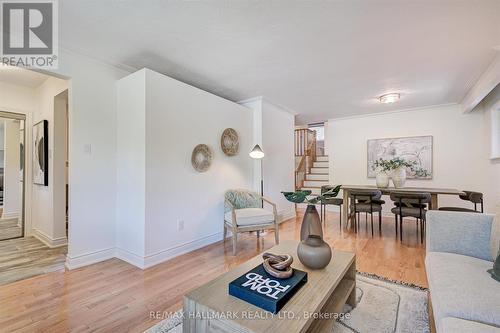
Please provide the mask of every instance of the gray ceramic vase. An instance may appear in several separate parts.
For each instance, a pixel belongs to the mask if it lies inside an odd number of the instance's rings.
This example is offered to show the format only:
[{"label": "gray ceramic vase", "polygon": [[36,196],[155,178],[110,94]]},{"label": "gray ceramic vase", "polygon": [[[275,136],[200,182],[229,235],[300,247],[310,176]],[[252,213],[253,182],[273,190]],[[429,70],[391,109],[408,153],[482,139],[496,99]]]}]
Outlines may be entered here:
[{"label": "gray ceramic vase", "polygon": [[307,239],[299,243],[297,251],[298,257],[301,262],[307,267],[313,269],[321,269],[327,266],[331,260],[332,254],[330,247],[323,239],[316,235],[310,235]]},{"label": "gray ceramic vase", "polygon": [[320,218],[315,205],[308,205],[301,226],[301,241],[298,246],[297,253],[300,261],[307,267],[313,269],[321,269],[327,266],[331,260],[332,252],[330,247],[327,243],[323,241],[323,233]]},{"label": "gray ceramic vase", "polygon": [[320,218],[315,205],[308,205],[302,221],[301,230],[301,236],[300,240],[303,241],[307,239],[309,235],[316,235],[323,239],[323,233]]}]

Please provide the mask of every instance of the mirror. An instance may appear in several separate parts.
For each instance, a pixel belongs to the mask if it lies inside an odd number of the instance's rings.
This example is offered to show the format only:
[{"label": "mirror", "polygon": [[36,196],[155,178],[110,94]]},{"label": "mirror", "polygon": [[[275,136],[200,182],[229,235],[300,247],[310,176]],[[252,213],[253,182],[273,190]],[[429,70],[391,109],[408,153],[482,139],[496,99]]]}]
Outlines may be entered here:
[{"label": "mirror", "polygon": [[23,237],[24,233],[24,186],[25,146],[25,121],[21,119],[13,119],[5,117],[0,117],[0,217],[0,240]]}]

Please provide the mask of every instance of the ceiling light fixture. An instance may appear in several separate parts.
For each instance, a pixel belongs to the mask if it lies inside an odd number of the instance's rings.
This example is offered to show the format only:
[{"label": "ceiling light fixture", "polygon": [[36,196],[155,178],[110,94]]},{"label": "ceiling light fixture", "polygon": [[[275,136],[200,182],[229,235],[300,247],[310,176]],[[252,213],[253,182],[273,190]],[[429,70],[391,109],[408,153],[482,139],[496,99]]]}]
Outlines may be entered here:
[{"label": "ceiling light fixture", "polygon": [[379,96],[379,100],[380,102],[385,104],[389,103],[393,103],[399,100],[400,98],[400,94],[398,93],[390,93]]}]

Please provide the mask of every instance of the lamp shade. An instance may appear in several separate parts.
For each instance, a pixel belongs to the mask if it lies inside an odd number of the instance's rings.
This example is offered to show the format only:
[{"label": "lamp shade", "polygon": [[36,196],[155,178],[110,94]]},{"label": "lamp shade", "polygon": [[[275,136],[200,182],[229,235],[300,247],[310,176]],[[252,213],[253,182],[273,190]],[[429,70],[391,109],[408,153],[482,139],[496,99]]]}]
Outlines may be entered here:
[{"label": "lamp shade", "polygon": [[260,159],[264,157],[265,155],[260,146],[257,144],[252,150],[249,154],[251,158],[258,159]]}]

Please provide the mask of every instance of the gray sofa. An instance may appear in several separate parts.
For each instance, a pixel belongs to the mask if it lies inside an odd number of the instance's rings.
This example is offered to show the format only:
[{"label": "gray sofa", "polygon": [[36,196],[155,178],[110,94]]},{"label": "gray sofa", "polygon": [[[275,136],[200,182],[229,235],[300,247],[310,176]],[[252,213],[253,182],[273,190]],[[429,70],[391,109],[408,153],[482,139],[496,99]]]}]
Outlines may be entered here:
[{"label": "gray sofa", "polygon": [[498,230],[498,218],[494,219],[494,215],[471,213],[436,211],[427,212],[426,258],[425,262],[434,322],[438,333],[451,332],[456,333],[465,332],[469,333],[490,332],[500,333],[500,282],[494,280],[487,272],[493,265],[493,261],[499,247],[500,230]]}]

